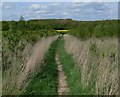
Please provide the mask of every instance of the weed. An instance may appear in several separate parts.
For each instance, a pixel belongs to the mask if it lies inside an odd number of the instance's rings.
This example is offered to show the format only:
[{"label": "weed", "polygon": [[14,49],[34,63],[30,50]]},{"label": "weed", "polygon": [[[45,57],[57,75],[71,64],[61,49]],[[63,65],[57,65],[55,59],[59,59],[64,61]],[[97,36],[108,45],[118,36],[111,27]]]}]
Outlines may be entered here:
[{"label": "weed", "polygon": [[35,76],[27,87],[25,92],[22,94],[27,95],[56,95],[57,93],[57,88],[58,76],[57,65],[55,61],[55,57],[57,45],[59,40],[57,40],[52,43],[50,48],[46,54],[44,62],[45,63],[41,66],[43,66],[41,71]]}]

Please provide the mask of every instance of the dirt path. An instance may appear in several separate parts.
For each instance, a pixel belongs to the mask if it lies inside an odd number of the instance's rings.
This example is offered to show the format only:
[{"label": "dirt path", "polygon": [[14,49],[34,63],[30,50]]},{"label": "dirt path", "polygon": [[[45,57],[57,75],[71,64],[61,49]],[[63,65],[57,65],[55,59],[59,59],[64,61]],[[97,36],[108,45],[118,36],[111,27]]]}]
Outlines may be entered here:
[{"label": "dirt path", "polygon": [[69,89],[67,83],[67,79],[66,81],[67,77],[66,77],[61,64],[59,60],[59,55],[56,54],[56,60],[58,67],[58,95],[67,95],[69,91]]}]

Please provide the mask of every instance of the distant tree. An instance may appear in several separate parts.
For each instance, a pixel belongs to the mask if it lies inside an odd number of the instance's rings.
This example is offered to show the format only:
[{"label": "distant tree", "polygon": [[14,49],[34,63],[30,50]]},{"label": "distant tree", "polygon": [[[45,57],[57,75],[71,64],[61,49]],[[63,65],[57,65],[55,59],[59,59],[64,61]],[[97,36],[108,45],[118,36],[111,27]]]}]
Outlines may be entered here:
[{"label": "distant tree", "polygon": [[25,28],[26,28],[25,21],[23,16],[21,16],[18,22],[18,26],[17,24],[18,30],[22,33],[20,34],[24,34]]},{"label": "distant tree", "polygon": [[16,23],[13,19],[10,23],[10,27],[9,25],[10,29],[10,31],[14,33],[15,33],[15,32],[17,29]]},{"label": "distant tree", "polygon": [[24,21],[24,17],[22,15],[20,18],[20,21]]},{"label": "distant tree", "polygon": [[2,21],[2,31],[9,30],[9,22],[5,21]]},{"label": "distant tree", "polygon": [[9,25],[10,25],[9,28],[10,28],[8,33],[6,34],[8,34],[7,37],[9,44],[9,48],[13,51],[15,51],[16,45],[18,42],[16,41],[18,41],[16,36],[17,34],[17,29],[16,22],[13,20],[12,20]]}]

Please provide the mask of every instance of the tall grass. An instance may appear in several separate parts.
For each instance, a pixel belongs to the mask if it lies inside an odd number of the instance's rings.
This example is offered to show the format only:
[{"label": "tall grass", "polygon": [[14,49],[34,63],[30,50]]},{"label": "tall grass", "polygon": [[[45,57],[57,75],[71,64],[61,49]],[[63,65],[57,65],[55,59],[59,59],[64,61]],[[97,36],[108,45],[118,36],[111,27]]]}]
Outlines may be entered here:
[{"label": "tall grass", "polygon": [[27,95],[57,95],[57,88],[58,76],[57,65],[55,61],[55,57],[57,45],[59,41],[60,40],[57,40],[52,43],[50,48],[46,54],[45,58],[44,63],[42,66],[42,70],[40,70],[40,72],[35,76],[27,87],[25,92],[22,94]]},{"label": "tall grass", "polygon": [[74,61],[78,64],[75,64],[75,67],[80,69],[80,75],[77,80],[78,80],[80,77],[83,88],[84,93],[82,94],[103,95],[117,95],[118,93],[118,54],[117,50],[118,42],[117,38],[101,38],[103,39],[92,38],[87,40],[81,41],[81,40],[69,35],[65,35],[64,40],[65,38],[65,48],[68,54],[74,55],[73,56]]},{"label": "tall grass", "polygon": [[[58,48],[58,52],[60,56],[60,60],[62,65],[63,65],[63,70],[64,70],[67,77],[68,84],[69,90],[70,88],[69,95],[93,95],[95,91],[95,88],[96,76],[97,75],[93,74],[97,72],[92,72],[90,78],[91,78],[90,80],[91,84],[90,82],[88,86],[85,86],[82,82],[82,68],[78,68],[77,65],[78,65],[73,58],[73,57],[72,55],[67,53],[64,47],[65,43],[64,45],[65,42],[63,38],[63,36],[60,40]],[[96,68],[93,66],[91,66],[92,71],[96,71],[94,69]]]},{"label": "tall grass", "polygon": [[73,60],[71,55],[67,54],[67,52],[65,50],[64,45],[64,41],[63,36],[60,40],[58,47],[58,54],[60,55],[60,59],[61,63],[63,66],[63,70],[64,70],[67,77],[68,84],[69,90],[70,88],[69,94],[72,95],[77,95],[82,94],[83,90],[82,84],[81,83],[81,79],[80,75],[81,75],[80,71],[81,70],[75,67],[75,63],[74,60]]},{"label": "tall grass", "polygon": [[[10,50],[8,54],[8,51],[6,51],[5,50],[7,50],[7,47],[2,48],[4,49],[4,51],[6,52],[3,53],[6,58],[3,59],[3,63],[8,64],[6,65],[11,67],[3,73],[2,74],[3,80],[2,91],[3,95],[17,95],[21,93],[26,86],[30,80],[31,77],[34,76],[34,73],[37,73],[39,68],[41,68],[42,63],[45,55],[48,50],[49,49],[52,42],[57,39],[57,36],[52,36],[54,37],[49,37],[39,40],[36,44],[32,45],[31,43],[26,43],[26,45],[23,51],[19,51],[19,57],[14,57],[13,59],[13,55],[12,57]],[[3,46],[7,46],[7,42],[6,44]]]}]

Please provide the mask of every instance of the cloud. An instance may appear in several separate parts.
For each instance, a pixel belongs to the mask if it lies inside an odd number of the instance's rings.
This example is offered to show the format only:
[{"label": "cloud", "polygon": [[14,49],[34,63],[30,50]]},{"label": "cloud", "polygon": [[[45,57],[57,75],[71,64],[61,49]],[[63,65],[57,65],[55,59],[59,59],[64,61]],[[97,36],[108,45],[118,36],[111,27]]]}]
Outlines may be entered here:
[{"label": "cloud", "polygon": [[6,9],[10,9],[14,7],[7,5],[9,6],[5,6]]},{"label": "cloud", "polygon": [[109,8],[108,6],[110,5],[107,3],[89,3],[87,6],[96,10],[105,10]]},{"label": "cloud", "polygon": [[[99,14],[108,13],[108,12],[111,8],[112,10],[114,5],[115,4],[107,3],[103,2],[105,3],[95,2],[91,3],[93,2],[88,2],[86,3],[73,3],[73,6],[71,6],[71,11],[73,15],[74,13],[77,14],[85,14],[83,15],[92,14]],[[113,6],[111,6],[112,4]],[[76,5],[78,6],[75,6]]]},{"label": "cloud", "polygon": [[104,2],[105,3],[97,2],[85,2],[87,3],[83,2],[85,3],[81,2],[77,2],[79,3],[74,2],[73,4],[72,2],[71,8],[76,9],[76,8],[79,9],[77,8],[82,9],[90,9],[88,8],[98,10],[103,10],[109,6],[109,4]]},{"label": "cloud", "polygon": [[0,7],[4,6],[3,5],[2,1],[1,3],[0,1]]},{"label": "cloud", "polygon": [[35,9],[35,10],[40,8],[40,5],[36,4],[33,4],[28,7],[31,9]]},{"label": "cloud", "polygon": [[81,2],[71,2],[71,7],[73,8],[85,6],[87,3]]},{"label": "cloud", "polygon": [[53,3],[48,4],[51,6],[59,6],[61,4],[57,2],[53,2]]},{"label": "cloud", "polygon": [[41,9],[46,9],[48,7],[46,5],[38,4],[33,4],[29,6],[29,9],[32,10],[37,11]]},{"label": "cloud", "polygon": [[27,14],[31,15],[36,14],[45,14],[49,12],[46,10],[47,6],[45,5],[35,4],[31,4],[33,5],[30,5],[28,9]]},{"label": "cloud", "polygon": [[44,10],[43,10],[38,10],[34,12],[37,14],[44,14],[48,12]]},{"label": "cloud", "polygon": [[10,3],[0,3],[2,4],[2,8],[7,10],[10,9],[14,9],[15,5],[14,7],[14,4]]},{"label": "cloud", "polygon": [[66,12],[61,13],[66,16],[67,15],[69,14]]}]

